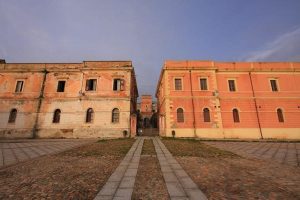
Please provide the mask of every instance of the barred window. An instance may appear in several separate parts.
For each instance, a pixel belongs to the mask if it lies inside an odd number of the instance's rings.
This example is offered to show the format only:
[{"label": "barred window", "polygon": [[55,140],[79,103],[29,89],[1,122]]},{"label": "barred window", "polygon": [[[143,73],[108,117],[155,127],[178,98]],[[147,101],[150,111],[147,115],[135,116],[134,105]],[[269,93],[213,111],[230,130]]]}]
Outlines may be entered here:
[{"label": "barred window", "polygon": [[182,108],[178,108],[177,111],[177,122],[184,122],[184,112]]},{"label": "barred window", "polygon": [[86,123],[91,123],[93,120],[94,116],[94,112],[92,108],[88,108],[90,109],[87,109],[86,116]]},{"label": "barred window", "polygon": [[278,121],[282,123],[284,122],[284,118],[282,109],[277,109],[277,113]]},{"label": "barred window", "polygon": [[182,90],[182,80],[179,78],[175,78],[175,90]]},{"label": "barred window", "polygon": [[10,113],[8,121],[8,123],[15,123],[17,115],[17,111],[15,108],[11,110]]},{"label": "barred window", "polygon": [[210,112],[208,108],[204,108],[203,110],[203,114],[204,122],[210,122]]},{"label": "barred window", "polygon": [[119,121],[119,109],[118,108],[114,108],[112,111],[112,122],[114,123],[118,123]]},{"label": "barred window", "polygon": [[57,109],[54,111],[53,120],[52,122],[55,123],[59,123],[60,121],[61,110],[59,109]]},{"label": "barred window", "polygon": [[207,83],[207,79],[205,78],[200,78],[200,86],[201,90],[208,90]]},{"label": "barred window", "polygon": [[239,111],[237,109],[233,109],[232,113],[233,111],[233,117],[234,123],[239,123],[240,122],[239,115]]},{"label": "barred window", "polygon": [[236,91],[235,80],[228,80],[229,90],[230,91]]}]

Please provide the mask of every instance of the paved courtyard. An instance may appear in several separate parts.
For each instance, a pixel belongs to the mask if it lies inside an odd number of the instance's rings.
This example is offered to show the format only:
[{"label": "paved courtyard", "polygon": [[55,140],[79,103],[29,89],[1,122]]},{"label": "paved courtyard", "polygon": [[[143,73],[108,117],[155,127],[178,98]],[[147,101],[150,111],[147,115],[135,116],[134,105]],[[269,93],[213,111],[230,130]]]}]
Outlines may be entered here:
[{"label": "paved courtyard", "polygon": [[20,162],[39,157],[44,155],[56,153],[67,150],[72,148],[77,147],[90,142],[94,141],[96,140],[73,139],[44,139],[36,140],[29,139],[25,140],[4,140],[0,141],[0,167],[11,165]]},{"label": "paved courtyard", "polygon": [[300,166],[300,142],[298,143],[271,142],[224,142],[216,141],[218,142],[212,141],[214,142],[204,142],[209,145],[210,145],[236,153],[242,156],[261,159],[266,160],[270,160],[278,162],[284,164],[295,166]]}]

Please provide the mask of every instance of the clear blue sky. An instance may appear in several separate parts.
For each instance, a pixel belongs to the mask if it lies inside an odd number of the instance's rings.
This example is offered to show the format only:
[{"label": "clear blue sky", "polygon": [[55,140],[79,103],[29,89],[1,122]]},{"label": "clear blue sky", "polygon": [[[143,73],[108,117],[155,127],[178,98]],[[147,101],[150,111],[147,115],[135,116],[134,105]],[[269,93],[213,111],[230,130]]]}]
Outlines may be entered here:
[{"label": "clear blue sky", "polygon": [[132,60],[137,74],[138,84],[140,94],[154,93],[161,68],[165,59],[186,59],[232,61],[274,61],[278,60],[289,61],[300,61],[300,0],[145,0],[30,0],[0,0],[0,57],[6,59],[7,62],[80,62],[84,60]]}]

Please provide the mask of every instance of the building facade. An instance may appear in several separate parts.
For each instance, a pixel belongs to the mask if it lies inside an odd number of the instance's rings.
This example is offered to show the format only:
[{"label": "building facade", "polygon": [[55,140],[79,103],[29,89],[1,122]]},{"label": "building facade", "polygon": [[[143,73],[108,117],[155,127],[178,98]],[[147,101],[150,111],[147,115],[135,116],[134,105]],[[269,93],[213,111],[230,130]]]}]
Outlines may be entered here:
[{"label": "building facade", "polygon": [[137,104],[137,108],[139,112],[140,116],[140,120],[139,125],[140,123],[140,128],[156,128],[157,126],[157,122],[156,117],[157,109],[156,102],[153,102],[152,97],[151,95],[141,95],[141,101]]},{"label": "building facade", "polygon": [[0,138],[7,138],[86,138],[109,137],[120,137],[134,135],[136,134],[136,105],[138,93],[134,69],[131,61],[84,61],[81,63],[6,63],[3,59],[0,64]]},{"label": "building facade", "polygon": [[160,135],[165,136],[209,138],[249,138],[256,139],[263,138],[292,139],[300,139],[300,63],[278,62],[234,62],[194,61],[166,61],[162,69],[156,90]]}]

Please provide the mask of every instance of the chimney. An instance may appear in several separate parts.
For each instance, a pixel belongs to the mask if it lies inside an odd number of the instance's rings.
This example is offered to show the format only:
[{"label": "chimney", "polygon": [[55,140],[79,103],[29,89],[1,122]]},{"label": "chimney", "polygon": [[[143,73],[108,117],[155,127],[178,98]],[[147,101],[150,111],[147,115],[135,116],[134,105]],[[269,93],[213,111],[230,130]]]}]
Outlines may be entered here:
[{"label": "chimney", "polygon": [[6,64],[6,63],[5,59],[0,59],[0,64]]}]

